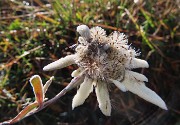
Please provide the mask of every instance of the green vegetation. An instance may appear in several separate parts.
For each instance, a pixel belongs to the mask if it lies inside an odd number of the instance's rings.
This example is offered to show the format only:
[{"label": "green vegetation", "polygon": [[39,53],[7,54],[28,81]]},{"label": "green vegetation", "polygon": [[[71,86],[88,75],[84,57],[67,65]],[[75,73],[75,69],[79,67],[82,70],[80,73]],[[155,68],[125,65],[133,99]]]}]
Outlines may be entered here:
[{"label": "green vegetation", "polygon": [[89,26],[101,26],[109,32],[116,30],[123,32],[128,35],[129,43],[141,51],[141,58],[148,60],[151,68],[142,70],[149,79],[148,87],[156,91],[168,105],[169,111],[164,111],[159,109],[151,104],[147,103],[138,97],[131,94],[118,91],[112,87],[112,94],[114,106],[114,110],[112,116],[107,118],[100,113],[97,105],[95,94],[92,94],[81,108],[77,108],[72,111],[71,106],[72,98],[75,94],[77,90],[73,90],[57,102],[39,113],[25,119],[18,124],[61,124],[65,123],[88,124],[127,124],[145,124],[150,125],[159,123],[158,125],[180,124],[179,113],[180,100],[179,85],[180,54],[179,49],[180,45],[179,19],[179,9],[180,3],[176,0],[147,0],[136,4],[131,0],[101,0],[97,1],[93,0],[30,0],[1,0],[0,3],[0,122],[14,117],[22,108],[24,103],[28,100],[32,102],[34,99],[33,92],[28,80],[32,75],[37,74],[41,76],[45,82],[53,75],[56,77],[47,93],[50,99],[67,85],[71,78],[70,74],[77,66],[70,66],[61,70],[50,72],[43,72],[42,68],[49,63],[75,51],[69,47],[77,42],[77,38],[76,27],[80,24],[85,24]]}]

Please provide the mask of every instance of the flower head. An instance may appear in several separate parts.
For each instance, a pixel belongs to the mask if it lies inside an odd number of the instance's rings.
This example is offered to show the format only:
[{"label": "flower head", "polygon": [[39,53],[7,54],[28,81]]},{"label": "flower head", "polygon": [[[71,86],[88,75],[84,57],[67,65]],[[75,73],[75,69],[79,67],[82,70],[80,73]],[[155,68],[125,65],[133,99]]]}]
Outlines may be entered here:
[{"label": "flower head", "polygon": [[78,46],[76,47],[76,51],[74,55],[69,55],[54,62],[44,67],[43,70],[48,71],[63,68],[72,64],[76,64],[80,67],[72,73],[72,76],[75,77],[82,75],[84,77],[84,81],[81,84],[76,94],[73,99],[72,106],[74,108],[84,103],[85,100],[93,90],[94,86],[97,97],[98,104],[100,109],[104,115],[109,116],[111,115],[111,104],[109,96],[108,87],[109,84],[114,83],[118,88],[124,92],[129,91],[154,104],[162,108],[167,110],[166,104],[164,102],[155,92],[146,87],[144,81],[148,83],[148,79],[142,74],[135,72],[131,71],[131,69],[138,68],[147,68],[149,67],[148,63],[144,60],[136,58],[139,54],[129,45],[128,46],[128,41],[125,35],[116,31],[107,36],[105,30],[100,27],[94,27],[90,29],[85,25],[81,25],[77,27],[77,31],[80,35],[78,42]]}]

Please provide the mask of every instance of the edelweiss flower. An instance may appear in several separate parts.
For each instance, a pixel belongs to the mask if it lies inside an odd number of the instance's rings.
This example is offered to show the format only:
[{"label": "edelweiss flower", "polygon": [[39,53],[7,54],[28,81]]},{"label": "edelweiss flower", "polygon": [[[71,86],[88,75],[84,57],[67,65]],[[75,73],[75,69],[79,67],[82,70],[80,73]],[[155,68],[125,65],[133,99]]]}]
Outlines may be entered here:
[{"label": "edelweiss flower", "polygon": [[128,44],[127,46],[128,41],[125,35],[116,31],[111,34],[107,37],[105,30],[100,27],[94,27],[90,29],[85,25],[81,25],[77,27],[77,31],[80,35],[76,49],[76,53],[72,55],[69,55],[54,62],[48,65],[43,68],[44,71],[49,71],[63,68],[72,64],[76,64],[80,67],[72,73],[72,77],[82,76],[85,80],[81,83],[76,95],[74,97],[72,103],[72,107],[73,109],[78,106],[84,103],[85,100],[93,90],[94,87],[95,90],[100,109],[104,115],[109,116],[111,115],[111,104],[108,89],[108,85],[114,83],[118,88],[124,92],[129,91],[154,104],[162,108],[163,109],[167,110],[166,104],[164,102],[155,92],[146,87],[144,82],[148,82],[148,79],[142,74],[135,72],[131,71],[131,69],[138,68],[147,68],[149,67],[148,63],[144,60],[136,58],[139,54],[133,49]]}]

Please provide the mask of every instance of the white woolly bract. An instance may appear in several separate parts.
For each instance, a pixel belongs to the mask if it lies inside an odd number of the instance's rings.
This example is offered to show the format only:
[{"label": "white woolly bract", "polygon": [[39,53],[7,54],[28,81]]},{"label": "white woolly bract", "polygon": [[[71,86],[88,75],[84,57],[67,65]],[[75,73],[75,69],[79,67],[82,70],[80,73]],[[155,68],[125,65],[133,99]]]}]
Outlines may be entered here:
[{"label": "white woolly bract", "polygon": [[164,101],[153,91],[145,86],[144,82],[138,82],[137,80],[133,80],[132,76],[127,73],[125,74],[125,78],[123,82],[122,82],[129,91],[139,96],[145,100],[154,104],[158,106],[163,109],[167,110],[167,107]]},{"label": "white woolly bract", "polygon": [[78,106],[83,104],[86,99],[93,90],[93,86],[92,81],[93,83],[92,79],[90,79],[87,77],[85,77],[84,82],[81,84],[79,89],[78,89],[76,94],[73,99],[72,103],[72,107],[73,109]]},{"label": "white woolly bract", "polygon": [[148,65],[147,61],[141,59],[135,58],[129,58],[129,60],[125,65],[125,67],[130,69],[137,68],[149,68],[149,63]]},{"label": "white woolly bract", "polygon": [[77,27],[77,32],[83,37],[87,39],[89,39],[91,36],[89,27],[85,25],[81,25]]},{"label": "white woolly bract", "polygon": [[120,82],[116,80],[110,79],[110,81],[114,83],[121,91],[126,92],[127,90],[124,85]]},{"label": "white woolly bract", "polygon": [[49,64],[42,69],[45,71],[49,71],[57,69],[60,69],[66,67],[70,65],[75,64],[75,57],[77,56],[73,55],[69,55],[63,58],[61,58],[58,60]]},{"label": "white woolly bract", "polygon": [[103,114],[107,116],[110,116],[111,114],[111,105],[110,101],[109,94],[107,87],[107,84],[103,83],[99,81],[96,83],[95,93],[96,91],[97,100],[99,104],[99,107]]},{"label": "white woolly bract", "polygon": [[72,77],[75,77],[79,76],[82,72],[81,68],[77,68],[79,69],[73,71],[71,74]]},{"label": "white woolly bract", "polygon": [[143,83],[143,81],[148,82],[148,81],[147,77],[142,74],[135,72],[126,70],[127,74],[131,75],[133,77],[130,77],[136,80],[142,81]]}]

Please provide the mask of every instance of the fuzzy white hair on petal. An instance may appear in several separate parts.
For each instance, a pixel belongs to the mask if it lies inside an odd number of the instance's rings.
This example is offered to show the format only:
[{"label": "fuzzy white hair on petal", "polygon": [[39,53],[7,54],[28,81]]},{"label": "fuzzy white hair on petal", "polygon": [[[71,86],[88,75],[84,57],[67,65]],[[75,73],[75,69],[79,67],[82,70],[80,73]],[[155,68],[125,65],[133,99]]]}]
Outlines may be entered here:
[{"label": "fuzzy white hair on petal", "polygon": [[78,106],[82,105],[86,99],[93,90],[93,86],[92,81],[93,83],[92,79],[91,79],[87,77],[85,77],[84,82],[81,84],[79,89],[78,89],[76,94],[73,99],[72,104],[72,109],[73,109]]},{"label": "fuzzy white hair on petal", "polygon": [[111,116],[111,105],[110,101],[109,94],[107,87],[107,86],[106,84],[99,81],[96,83],[95,93],[96,91],[97,100],[99,104],[99,107],[103,114],[107,116]]},{"label": "fuzzy white hair on petal", "polygon": [[149,63],[148,65],[147,61],[141,59],[135,58],[130,58],[129,60],[125,65],[125,67],[130,69],[133,68],[149,68]]},{"label": "fuzzy white hair on petal", "polygon": [[142,81],[148,82],[148,78],[142,74],[135,72],[126,70],[127,73],[132,76],[131,78],[138,80],[144,82]]},{"label": "fuzzy white hair on petal", "polygon": [[137,95],[145,100],[154,104],[158,106],[163,109],[167,110],[167,107],[164,101],[153,91],[147,87],[145,86],[144,82],[139,82],[135,80],[131,80],[133,79],[132,76],[127,73],[126,72],[125,78],[126,79],[122,82],[129,91]]},{"label": "fuzzy white hair on petal", "polygon": [[63,58],[60,58],[60,59],[49,64],[42,69],[45,71],[49,71],[63,68],[73,64],[75,64],[75,57],[77,56],[73,55],[69,55]]},{"label": "fuzzy white hair on petal", "polygon": [[122,92],[126,92],[127,90],[124,85],[120,82],[116,80],[110,79],[109,80],[115,84]]},{"label": "fuzzy white hair on petal", "polygon": [[79,76],[82,72],[81,68],[77,68],[79,69],[73,71],[71,74],[72,77],[75,77]]},{"label": "fuzzy white hair on petal", "polygon": [[89,39],[91,36],[89,27],[85,25],[79,25],[77,28],[77,32],[83,37],[86,39]]}]

